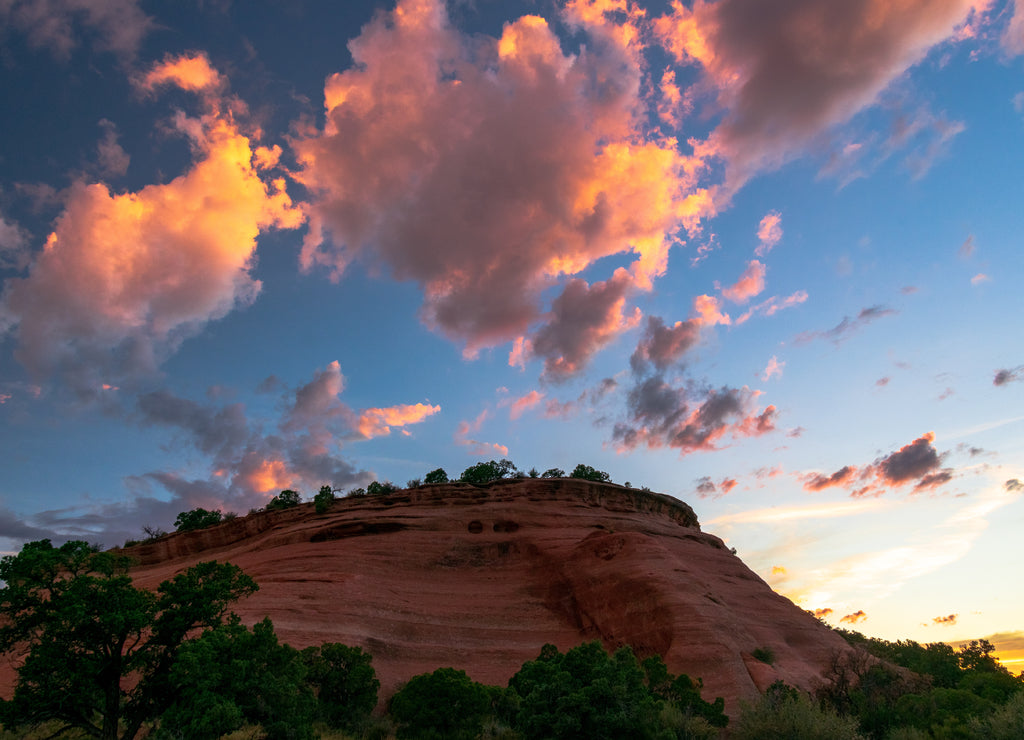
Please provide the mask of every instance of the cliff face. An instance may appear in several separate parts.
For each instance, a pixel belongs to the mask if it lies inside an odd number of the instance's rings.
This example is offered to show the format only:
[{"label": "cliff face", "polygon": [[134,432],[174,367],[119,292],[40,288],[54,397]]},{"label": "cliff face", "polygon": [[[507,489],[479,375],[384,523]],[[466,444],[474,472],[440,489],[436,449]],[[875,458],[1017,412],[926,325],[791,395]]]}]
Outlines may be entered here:
[{"label": "cliff face", "polygon": [[[133,573],[138,585],[153,587],[196,561],[213,559],[238,564],[260,584],[260,592],[236,605],[236,611],[250,624],[269,614],[282,640],[299,648],[331,640],[360,646],[371,652],[385,697],[409,677],[446,665],[464,669],[477,681],[503,685],[524,661],[534,659],[547,641],[563,650],[597,638],[611,649],[628,643],[639,655],[662,654],[671,671],[704,678],[705,698],[725,697],[729,713],[737,712],[739,699],[752,699],[776,678],[808,689],[825,668],[832,652],[846,648],[842,639],[769,587],[711,534],[702,533],[691,507],[669,497],[610,485],[563,479],[528,479],[496,482],[485,489],[459,484],[427,486],[386,496],[339,500],[327,514],[315,515],[312,505],[240,518],[206,530],[177,534],[128,551],[141,562]],[[772,667],[751,658],[751,651],[768,647],[777,657]]]}]

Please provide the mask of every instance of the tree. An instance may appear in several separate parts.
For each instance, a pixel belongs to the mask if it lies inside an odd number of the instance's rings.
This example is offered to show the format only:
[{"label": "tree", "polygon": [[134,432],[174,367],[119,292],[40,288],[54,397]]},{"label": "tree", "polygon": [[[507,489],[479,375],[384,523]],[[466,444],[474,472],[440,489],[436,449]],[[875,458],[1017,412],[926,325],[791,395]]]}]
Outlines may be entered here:
[{"label": "tree", "polygon": [[319,515],[327,512],[335,500],[335,495],[330,485],[323,485],[314,497],[315,510]]},{"label": "tree", "polygon": [[398,737],[427,740],[471,740],[480,734],[483,720],[490,710],[490,695],[488,688],[471,680],[464,671],[448,667],[436,669],[433,673],[414,676],[405,686],[392,697],[390,704],[390,713],[399,725]]},{"label": "tree", "polygon": [[543,473],[541,475],[542,478],[556,478],[565,477],[565,471],[559,468],[552,468],[547,470]]},{"label": "tree", "polygon": [[478,485],[484,485],[492,481],[512,477],[516,474],[517,470],[513,462],[507,459],[496,461],[480,462],[463,471],[460,481]]},{"label": "tree", "polygon": [[273,497],[266,507],[267,511],[274,510],[280,510],[298,506],[301,502],[301,497],[298,492],[290,489],[286,489],[281,491],[279,495]]},{"label": "tree", "polygon": [[438,468],[424,475],[424,484],[437,484],[448,483],[449,479],[446,471],[442,468]]},{"label": "tree", "polygon": [[372,481],[367,487],[367,493],[371,495],[384,495],[399,490],[396,485],[389,481],[380,482],[378,481]]},{"label": "tree", "polygon": [[806,695],[777,681],[769,687],[761,701],[754,705],[743,704],[740,716],[729,736],[738,740],[765,740],[771,738],[783,738],[790,740],[862,740],[863,736],[857,731],[857,723],[854,718],[841,716],[831,709],[821,707]]},{"label": "tree", "polygon": [[377,702],[380,683],[371,664],[372,656],[357,647],[350,647],[340,643],[325,643],[317,647],[310,647],[301,652],[308,671],[307,680],[316,693],[318,700],[318,715],[331,727],[353,730],[359,722],[369,716]]},{"label": "tree", "polygon": [[175,521],[175,526],[177,531],[188,531],[208,527],[220,523],[223,517],[221,511],[217,510],[209,511],[202,508],[197,508],[190,511],[179,513]]},{"label": "tree", "polygon": [[597,482],[611,482],[610,475],[603,471],[598,470],[588,465],[578,464],[568,476],[574,478]]},{"label": "tree", "polygon": [[143,724],[159,716],[169,703],[168,676],[184,641],[194,631],[208,630],[222,623],[230,603],[257,590],[255,582],[234,565],[202,562],[160,585],[155,593],[134,587],[127,573],[131,559],[75,540],[55,548],[48,539],[26,544],[19,554],[0,559],[0,579],[5,585],[0,591],[0,653],[28,651],[18,675],[13,699],[0,705],[0,719],[9,728],[56,722],[64,729],[76,728],[100,740],[129,740],[137,735]]},{"label": "tree", "polygon": [[245,723],[260,724],[269,740],[311,740],[316,700],[311,687],[307,682],[307,667],[299,651],[279,642],[268,617],[250,630],[236,620],[209,631],[184,645],[170,673],[170,687],[175,699],[161,718],[161,729],[170,733],[172,737],[186,737],[192,740],[214,740],[241,727]]}]

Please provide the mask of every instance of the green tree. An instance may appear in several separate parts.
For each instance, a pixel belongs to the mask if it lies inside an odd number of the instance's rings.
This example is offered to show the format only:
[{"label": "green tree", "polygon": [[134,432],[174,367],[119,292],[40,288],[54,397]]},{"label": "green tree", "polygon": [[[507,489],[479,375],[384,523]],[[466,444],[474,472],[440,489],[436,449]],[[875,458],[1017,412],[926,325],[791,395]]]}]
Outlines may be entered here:
[{"label": "green tree", "polygon": [[286,489],[281,491],[278,495],[272,498],[270,502],[266,505],[266,510],[280,510],[298,506],[301,502],[301,496],[296,490]]},{"label": "green tree", "polygon": [[536,660],[525,663],[509,682],[509,687],[521,698],[514,726],[526,739],[594,738],[611,740],[654,737],[660,728],[659,715],[663,705],[648,689],[645,675],[630,648],[624,647],[609,656],[598,641],[579,645],[562,655],[554,645],[545,645]]},{"label": "green tree", "polygon": [[198,508],[185,512],[179,513],[175,521],[175,527],[177,531],[187,531],[199,529],[211,526],[220,523],[223,517],[221,511],[217,510],[209,511],[202,508]]},{"label": "green tree", "polygon": [[484,485],[493,481],[513,477],[517,472],[515,465],[508,458],[497,461],[480,462],[464,470],[460,477],[460,481],[478,485]]},{"label": "green tree", "polygon": [[437,484],[448,483],[449,479],[446,471],[442,468],[438,468],[432,471],[431,471],[424,476],[424,484]]},{"label": "green tree", "polygon": [[382,495],[394,492],[398,490],[397,486],[389,481],[379,482],[381,481],[372,481],[367,487],[366,492],[371,495]]},{"label": "green tree", "polygon": [[718,696],[713,703],[705,701],[701,694],[704,685],[699,677],[695,682],[686,673],[676,676],[670,673],[661,656],[655,655],[644,660],[641,665],[645,675],[648,689],[653,695],[679,710],[685,716],[700,717],[713,727],[725,727],[729,721],[724,712],[724,699]]},{"label": "green tree", "polygon": [[574,478],[597,482],[611,482],[610,475],[603,471],[598,470],[588,465],[582,464],[578,464],[568,476]]},{"label": "green tree", "polygon": [[559,468],[552,468],[545,471],[541,475],[542,478],[554,478],[565,477],[566,475],[565,471]]},{"label": "green tree", "polygon": [[131,560],[76,540],[54,548],[48,539],[26,544],[19,554],[0,559],[0,614],[0,652],[28,652],[19,671],[13,698],[0,704],[0,718],[7,728],[34,726],[53,721],[63,729],[76,728],[100,740],[129,740],[137,735],[144,723],[158,717],[169,702],[168,676],[187,635],[221,625],[230,603],[257,590],[255,582],[234,565],[202,562],[160,585],[155,593],[134,587],[127,573]]},{"label": "green tree", "polygon": [[862,740],[863,736],[858,732],[856,718],[842,716],[830,709],[820,707],[806,695],[777,681],[766,692],[761,701],[753,705],[743,704],[740,715],[731,730],[730,737],[734,740]]},{"label": "green tree", "polygon": [[315,512],[322,515],[328,511],[335,500],[335,495],[330,485],[323,485],[314,497]]},{"label": "green tree", "polygon": [[491,701],[489,688],[471,680],[465,671],[448,667],[436,669],[433,673],[415,676],[391,698],[390,713],[398,724],[398,737],[402,739],[429,740],[472,740],[481,732],[483,721],[489,712]]},{"label": "green tree", "polygon": [[317,647],[310,647],[301,652],[308,671],[307,679],[318,697],[318,714],[329,726],[352,730],[363,720],[368,717],[376,705],[380,683],[371,664],[372,656],[357,647],[350,647],[340,643],[325,643]]},{"label": "green tree", "polygon": [[279,642],[270,619],[266,618],[250,630],[236,620],[209,631],[184,645],[170,673],[170,688],[175,700],[161,716],[161,734],[171,737],[184,737],[193,740],[215,740],[247,723],[261,725],[269,740],[310,740],[313,736],[312,726],[316,704],[315,696],[307,680],[307,666],[298,650]]}]

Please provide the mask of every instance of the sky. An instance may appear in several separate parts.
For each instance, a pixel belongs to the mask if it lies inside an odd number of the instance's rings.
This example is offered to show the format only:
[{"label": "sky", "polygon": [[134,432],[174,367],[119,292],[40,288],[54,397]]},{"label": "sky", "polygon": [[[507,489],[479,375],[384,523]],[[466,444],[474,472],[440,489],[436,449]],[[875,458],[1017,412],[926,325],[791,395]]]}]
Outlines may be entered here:
[{"label": "sky", "polygon": [[441,466],[453,477],[479,460],[509,458],[524,471],[591,465],[626,483],[679,497],[772,587],[831,624],[886,638],[933,642],[989,638],[1011,670],[1024,669],[1024,598],[1017,573],[1024,558],[1024,248],[1024,0],[816,0],[656,2],[625,0],[405,0],[377,2],[183,0],[0,0],[0,546],[6,553],[43,536],[117,545],[198,506],[243,514],[288,487],[310,498],[324,483],[345,492],[376,479],[403,484]]}]

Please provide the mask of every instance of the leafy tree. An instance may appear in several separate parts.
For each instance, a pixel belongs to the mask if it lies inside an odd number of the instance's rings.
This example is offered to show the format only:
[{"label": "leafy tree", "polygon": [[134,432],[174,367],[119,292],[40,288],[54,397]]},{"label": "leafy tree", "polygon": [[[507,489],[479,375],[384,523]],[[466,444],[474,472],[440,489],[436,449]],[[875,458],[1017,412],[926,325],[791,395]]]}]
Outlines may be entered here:
[{"label": "leafy tree", "polygon": [[854,718],[841,716],[833,710],[821,707],[804,694],[777,681],[766,692],[761,701],[753,705],[743,704],[740,715],[730,733],[732,740],[860,740],[864,737],[857,731],[857,723]]},{"label": "leafy tree", "polygon": [[661,656],[654,655],[644,660],[641,665],[645,675],[648,688],[651,693],[677,709],[685,716],[693,716],[703,718],[711,727],[726,727],[729,721],[724,712],[724,699],[718,696],[712,704],[702,698],[703,683],[699,677],[695,682],[686,674],[675,676],[669,672]]},{"label": "leafy tree", "polygon": [[619,739],[651,737],[657,734],[662,703],[647,688],[644,673],[630,648],[622,647],[610,657],[598,641],[581,645],[562,655],[554,645],[545,645],[536,661],[526,662],[508,683],[521,699],[514,726],[526,739],[595,738]]},{"label": "leafy tree", "polygon": [[559,468],[552,468],[547,470],[543,473],[541,475],[542,478],[556,478],[565,477],[566,475],[565,471]]},{"label": "leafy tree", "polygon": [[424,484],[437,484],[448,483],[449,479],[446,471],[442,468],[438,468],[432,471],[431,471],[424,476]]},{"label": "leafy tree", "polygon": [[169,702],[168,675],[187,636],[198,630],[207,630],[221,624],[230,603],[257,590],[255,582],[234,565],[202,562],[160,585],[155,593],[134,587],[127,573],[130,559],[75,540],[55,548],[48,539],[26,544],[19,554],[0,559],[0,615],[0,652],[28,651],[18,675],[13,699],[0,705],[0,718],[8,729],[54,722],[62,729],[76,728],[100,740],[129,740],[137,735],[144,723],[158,717]]},{"label": "leafy tree", "polygon": [[313,498],[316,514],[322,514],[327,512],[335,500],[335,496],[331,486],[325,484]]},{"label": "leafy tree", "polygon": [[406,488],[408,489],[417,488],[423,485],[422,479],[415,478],[417,479],[411,479],[406,482]]},{"label": "leafy tree", "polygon": [[539,472],[534,466],[528,471],[527,476],[530,478],[537,478],[541,476]]},{"label": "leafy tree", "polygon": [[578,464],[569,475],[569,477],[597,482],[611,482],[610,475],[603,471],[598,470],[588,465]]},{"label": "leafy tree", "polygon": [[477,485],[484,485],[492,481],[512,477],[516,474],[517,470],[513,462],[507,459],[496,461],[480,462],[464,470],[460,478],[461,481]]},{"label": "leafy tree", "polygon": [[318,714],[329,726],[351,730],[370,715],[377,702],[380,683],[371,664],[372,656],[357,647],[350,647],[340,643],[325,643],[318,647],[310,647],[301,652],[308,671],[307,680],[316,693],[318,700]]},{"label": "leafy tree", "polygon": [[489,688],[471,680],[464,671],[448,667],[436,669],[433,673],[415,676],[391,698],[390,711],[398,726],[398,737],[420,740],[471,740],[480,734],[484,718],[489,712],[491,702]]},{"label": "leafy tree", "polygon": [[367,493],[371,495],[382,495],[394,492],[400,489],[389,481],[380,482],[378,481],[372,481],[367,487]]},{"label": "leafy tree", "polygon": [[266,505],[266,510],[281,510],[297,506],[301,503],[301,496],[296,490],[286,489],[281,491],[278,495],[272,498],[270,502]]},{"label": "leafy tree", "polygon": [[187,531],[199,529],[211,526],[220,523],[223,517],[221,511],[217,510],[211,511],[201,508],[197,508],[190,511],[179,513],[175,521],[175,526],[177,531]]},{"label": "leafy tree", "polygon": [[270,619],[266,618],[250,630],[236,620],[210,631],[183,646],[170,674],[170,686],[175,699],[161,718],[161,734],[198,740],[214,740],[241,727],[245,723],[260,724],[269,740],[311,740],[316,699],[307,681],[307,666],[298,650],[279,642]]}]

